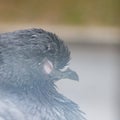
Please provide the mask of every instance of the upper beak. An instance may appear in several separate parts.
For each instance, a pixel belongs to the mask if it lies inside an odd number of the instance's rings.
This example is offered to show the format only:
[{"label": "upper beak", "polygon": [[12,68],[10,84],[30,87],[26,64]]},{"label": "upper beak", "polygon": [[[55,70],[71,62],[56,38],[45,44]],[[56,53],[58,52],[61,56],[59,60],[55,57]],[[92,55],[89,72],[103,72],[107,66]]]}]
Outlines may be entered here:
[{"label": "upper beak", "polygon": [[64,73],[66,77],[67,78],[73,80],[79,81],[79,77],[77,73],[69,68],[64,72]]}]

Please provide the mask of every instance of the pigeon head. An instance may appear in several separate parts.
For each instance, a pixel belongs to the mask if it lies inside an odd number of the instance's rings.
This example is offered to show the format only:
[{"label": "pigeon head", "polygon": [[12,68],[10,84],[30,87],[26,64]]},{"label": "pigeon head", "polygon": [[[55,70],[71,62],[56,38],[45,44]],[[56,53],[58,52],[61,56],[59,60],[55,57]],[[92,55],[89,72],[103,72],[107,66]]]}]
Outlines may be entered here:
[{"label": "pigeon head", "polygon": [[7,84],[11,84],[18,87],[19,86],[28,86],[32,88],[34,86],[32,85],[36,86],[39,84],[40,86],[44,86],[44,84],[49,83],[53,83],[58,80],[67,78],[70,79],[74,80],[78,80],[78,76],[76,72],[67,67],[70,60],[70,52],[67,47],[62,40],[58,38],[55,34],[45,31],[41,29],[30,29],[28,30],[21,30],[10,33],[5,33],[0,35],[0,57],[1,55],[0,64],[1,62],[0,67],[1,71],[5,71],[1,74],[0,72],[0,77],[3,78],[4,83],[7,79]]},{"label": "pigeon head", "polygon": [[[25,119],[23,120],[83,120],[84,118],[76,103],[73,102],[58,92],[54,83],[59,80],[63,79],[67,79],[78,80],[78,76],[76,72],[67,67],[69,63],[70,59],[70,52],[64,42],[54,34],[40,29],[29,29],[25,30],[19,30],[14,32],[4,33],[0,34],[0,98],[1,96],[0,103],[0,119],[19,120],[15,118],[21,119],[23,116]],[[21,116],[22,113],[22,117]]]}]

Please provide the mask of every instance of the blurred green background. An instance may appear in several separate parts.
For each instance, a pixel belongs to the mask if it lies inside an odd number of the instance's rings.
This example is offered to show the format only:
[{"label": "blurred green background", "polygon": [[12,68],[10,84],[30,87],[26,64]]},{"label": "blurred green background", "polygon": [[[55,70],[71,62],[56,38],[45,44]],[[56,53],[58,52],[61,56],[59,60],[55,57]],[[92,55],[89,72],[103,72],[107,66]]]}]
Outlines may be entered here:
[{"label": "blurred green background", "polygon": [[0,21],[3,22],[33,22],[47,24],[59,24],[78,25],[100,25],[115,26],[120,24],[120,1],[118,0],[0,0]]}]

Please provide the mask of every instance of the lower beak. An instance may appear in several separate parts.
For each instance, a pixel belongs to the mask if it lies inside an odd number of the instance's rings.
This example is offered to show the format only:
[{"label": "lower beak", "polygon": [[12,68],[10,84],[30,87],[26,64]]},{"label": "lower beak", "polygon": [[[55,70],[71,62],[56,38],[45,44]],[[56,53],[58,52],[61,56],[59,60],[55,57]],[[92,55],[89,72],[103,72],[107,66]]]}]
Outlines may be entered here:
[{"label": "lower beak", "polygon": [[72,80],[79,81],[79,77],[77,73],[74,71],[68,68],[64,73],[66,77],[67,78]]}]

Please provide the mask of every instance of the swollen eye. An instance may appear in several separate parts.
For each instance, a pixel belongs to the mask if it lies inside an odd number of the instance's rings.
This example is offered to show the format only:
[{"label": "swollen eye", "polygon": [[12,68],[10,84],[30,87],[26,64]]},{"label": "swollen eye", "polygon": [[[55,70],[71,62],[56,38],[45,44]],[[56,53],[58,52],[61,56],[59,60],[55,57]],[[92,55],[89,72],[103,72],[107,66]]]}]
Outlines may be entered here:
[{"label": "swollen eye", "polygon": [[47,74],[50,74],[51,73],[53,69],[53,65],[51,61],[47,60],[46,60],[44,64],[44,69]]}]

